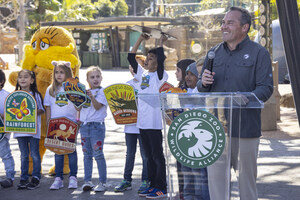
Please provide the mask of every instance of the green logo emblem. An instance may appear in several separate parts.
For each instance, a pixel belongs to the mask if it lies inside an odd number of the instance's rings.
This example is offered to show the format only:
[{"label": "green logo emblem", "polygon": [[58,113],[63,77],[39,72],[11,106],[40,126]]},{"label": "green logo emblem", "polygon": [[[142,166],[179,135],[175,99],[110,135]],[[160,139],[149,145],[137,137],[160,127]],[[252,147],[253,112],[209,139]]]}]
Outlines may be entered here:
[{"label": "green logo emblem", "polygon": [[175,118],[169,128],[168,135],[168,143],[170,150],[173,155],[179,162],[185,166],[193,168],[203,168],[208,166],[212,164],[218,160],[224,149],[225,145],[225,133],[223,127],[217,118],[211,114],[205,111],[201,110],[191,110],[180,114],[179,116]]}]

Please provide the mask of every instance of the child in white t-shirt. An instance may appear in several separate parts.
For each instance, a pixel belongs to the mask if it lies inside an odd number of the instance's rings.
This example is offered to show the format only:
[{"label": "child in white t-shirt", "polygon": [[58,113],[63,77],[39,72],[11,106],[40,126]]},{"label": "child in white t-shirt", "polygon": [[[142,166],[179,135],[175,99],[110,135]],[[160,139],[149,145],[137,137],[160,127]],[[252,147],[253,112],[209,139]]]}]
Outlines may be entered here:
[{"label": "child in white t-shirt", "polygon": [[[21,154],[21,173],[20,182],[17,187],[19,189],[35,189],[40,186],[41,170],[41,161],[39,149],[39,144],[41,133],[41,116],[45,111],[43,104],[42,96],[37,89],[35,73],[31,71],[23,69],[18,74],[16,90],[21,90],[26,91],[31,94],[35,98],[37,105],[37,133],[35,134],[18,133],[14,133],[14,138],[18,139],[18,143]],[[30,183],[28,182],[29,176],[28,172],[29,166],[29,148],[30,150],[30,154],[32,158],[33,164],[32,178]]]},{"label": "child in white t-shirt", "polygon": [[[138,115],[137,126],[140,130],[140,134],[145,152],[147,161],[148,177],[150,184],[148,188],[139,194],[141,196],[146,196],[150,198],[158,198],[166,196],[167,183],[166,182],[166,172],[165,159],[162,144],[162,114],[160,108],[154,108],[138,98]],[[161,85],[168,79],[168,76],[164,69],[164,61],[165,59],[163,47],[163,42],[168,39],[163,34],[159,40],[160,47],[150,50],[147,55],[144,65],[145,71],[136,61],[135,56],[138,48],[142,41],[149,39],[149,35],[141,34],[128,56],[128,60],[130,64],[134,69],[135,77],[140,83],[139,89],[139,94],[144,93],[150,93],[157,94]]]},{"label": "child in white t-shirt", "polygon": [[[72,121],[77,122],[77,111],[72,103],[66,98],[64,89],[62,85],[67,79],[72,77],[72,70],[70,66],[71,64],[70,62],[58,61],[51,61],[54,66],[52,84],[47,88],[44,101],[44,104],[46,108],[46,117],[48,122],[52,118],[58,118],[65,117]],[[55,154],[55,172],[56,176],[55,180],[49,189],[53,190],[57,190],[63,187],[63,175],[64,155]],[[70,176],[69,177],[69,184],[68,189],[77,189],[77,172],[78,168],[77,161],[77,154],[76,149],[73,153],[67,154],[69,159]]]},{"label": "child in white t-shirt", "polygon": [[[88,107],[84,107],[81,109],[80,116],[81,125],[80,129],[81,139],[82,148],[84,156],[84,179],[85,183],[82,187],[83,191],[88,191],[94,188],[94,192],[102,192],[106,190],[107,173],[106,166],[106,162],[103,151],[105,135],[105,124],[104,122],[107,115],[107,108],[108,104],[105,97],[103,90],[105,90],[100,86],[102,79],[102,75],[101,71],[99,67],[92,66],[87,69],[87,81],[91,89],[86,91],[91,101],[91,105]],[[99,183],[95,188],[91,180],[92,176],[93,162],[93,156],[97,164],[99,176]]]},{"label": "child in white t-shirt", "polygon": [[[143,191],[149,187],[148,175],[147,170],[147,163],[144,149],[141,140],[139,128],[136,127],[136,123],[132,125],[125,125],[124,130],[125,134],[126,148],[126,161],[124,171],[124,178],[122,182],[114,188],[115,193],[116,192],[122,192],[126,190],[131,190],[132,188],[131,184],[132,180],[132,173],[134,166],[136,150],[137,145],[137,141],[139,141],[140,151],[140,152],[142,159],[142,166],[143,164],[141,179],[142,179],[142,183],[139,189],[138,188],[138,193],[142,192]],[[140,85],[140,82],[136,79],[134,78],[129,81],[126,83],[131,85],[135,90],[135,94],[138,94],[138,89]],[[143,56],[136,56],[136,59],[139,64],[143,66],[144,65],[145,57]],[[129,66],[130,73],[134,76],[133,67]]]},{"label": "child in white t-shirt", "polygon": [[[0,181],[0,185],[4,188],[8,188],[13,186],[14,177],[15,173],[15,165],[14,160],[12,156],[10,146],[9,144],[10,134],[0,133],[0,156],[5,167],[6,175],[6,179]],[[4,117],[4,106],[6,98],[9,94],[9,92],[5,91],[3,88],[6,81],[5,73],[0,68],[0,115],[3,121]]]}]

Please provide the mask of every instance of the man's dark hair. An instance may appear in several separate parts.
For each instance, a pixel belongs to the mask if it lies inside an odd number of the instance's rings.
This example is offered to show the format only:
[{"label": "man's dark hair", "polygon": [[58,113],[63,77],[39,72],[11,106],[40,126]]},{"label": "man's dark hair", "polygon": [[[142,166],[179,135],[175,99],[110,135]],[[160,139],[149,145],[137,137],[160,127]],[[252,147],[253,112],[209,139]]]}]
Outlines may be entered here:
[{"label": "man's dark hair", "polygon": [[240,21],[241,25],[248,24],[249,24],[248,32],[250,30],[251,24],[251,16],[249,12],[245,9],[240,7],[230,7],[230,11],[237,11],[241,12],[241,17]]}]

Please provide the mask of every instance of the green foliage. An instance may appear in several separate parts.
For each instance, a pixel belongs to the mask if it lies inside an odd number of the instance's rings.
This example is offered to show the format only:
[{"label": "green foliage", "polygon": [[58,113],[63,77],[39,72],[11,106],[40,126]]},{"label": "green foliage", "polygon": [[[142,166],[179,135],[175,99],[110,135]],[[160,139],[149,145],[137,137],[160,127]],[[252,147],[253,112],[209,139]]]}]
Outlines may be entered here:
[{"label": "green foliage", "polygon": [[201,10],[205,10],[209,9],[218,8],[225,7],[225,9],[226,11],[229,6],[231,2],[232,1],[226,0],[221,1],[219,0],[203,0],[200,2]]},{"label": "green foliage", "polygon": [[[276,0],[270,0],[271,12],[271,19],[273,20],[278,19],[278,15],[277,8]],[[300,16],[300,0],[297,0],[298,10]]]},{"label": "green foliage", "polygon": [[44,21],[50,18],[51,20],[52,18],[50,14],[50,16],[45,12],[48,10],[50,10],[54,12],[58,12],[59,11],[59,7],[61,7],[61,3],[59,1],[55,0],[51,1],[45,0],[37,0],[39,1],[34,1],[34,3],[35,9],[28,11],[27,12],[27,16],[30,23],[36,24],[40,24],[40,22]]},{"label": "green foliage", "polygon": [[94,5],[95,5],[98,12],[98,13],[93,16],[95,17],[108,17],[112,16],[113,12],[113,3],[109,0],[99,0],[99,1],[94,3]]},{"label": "green foliage", "polygon": [[86,21],[93,20],[93,14],[97,12],[95,6],[91,2],[91,0],[50,0],[52,1],[46,0],[38,0],[34,2],[34,9],[27,11],[27,17],[30,25],[26,27],[25,40],[29,40],[34,32],[36,31],[39,26],[41,22],[54,21]]},{"label": "green foliage", "polygon": [[270,0],[271,15],[272,16],[270,16],[272,20],[274,20],[278,18],[278,14],[277,9],[276,0]]},{"label": "green foliage", "polygon": [[50,14],[51,12],[53,19],[52,21],[86,21],[93,20],[93,14],[97,12],[90,0],[65,0],[63,1],[62,2],[62,6],[59,11],[60,12],[54,12],[54,13],[49,10],[48,13]]},{"label": "green foliage", "polygon": [[29,41],[34,33],[39,29],[39,25],[35,24],[31,24],[31,25],[25,27],[25,40]]},{"label": "green foliage", "polygon": [[[200,10],[199,7],[200,9],[200,0],[188,0],[190,1],[184,0],[164,0],[165,3],[172,4],[180,4],[176,6],[166,6],[165,8],[166,16],[177,18],[176,17],[190,16],[194,13]],[[182,5],[185,3],[199,3],[198,5]],[[161,2],[163,2],[162,0]]]},{"label": "green foliage", "polygon": [[35,24],[39,24],[40,22],[49,21],[87,21],[93,19],[93,14],[97,12],[90,0],[51,0],[53,1],[45,0],[39,0],[35,2],[35,10],[27,12],[28,19],[31,23]]},{"label": "green foliage", "polygon": [[128,14],[128,6],[125,1],[126,0],[117,0],[112,4],[114,5],[114,9],[113,14],[116,16],[127,16]]}]

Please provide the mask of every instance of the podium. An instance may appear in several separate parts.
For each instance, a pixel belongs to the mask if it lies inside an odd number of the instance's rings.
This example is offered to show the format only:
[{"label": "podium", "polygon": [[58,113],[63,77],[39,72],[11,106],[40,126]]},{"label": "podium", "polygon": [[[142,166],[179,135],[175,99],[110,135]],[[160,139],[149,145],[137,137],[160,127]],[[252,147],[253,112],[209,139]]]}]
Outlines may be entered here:
[{"label": "podium", "polygon": [[[254,93],[242,93],[171,93],[149,94],[138,94],[139,101],[146,103],[153,107],[161,107],[163,118],[164,150],[166,161],[167,178],[168,188],[168,197],[175,200],[180,199],[180,195],[187,195],[195,199],[199,188],[197,170],[206,168],[208,172],[208,183],[218,185],[218,192],[221,196],[220,199],[225,200],[233,199],[239,196],[237,180],[231,179],[232,167],[233,163],[239,163],[239,145],[241,130],[241,116],[253,111],[263,109],[263,102],[258,99]],[[193,178],[193,181],[188,180],[190,190],[183,189],[183,185],[187,177]],[[188,172],[177,169],[179,168],[190,169]],[[210,200],[219,200],[214,198]],[[238,168],[236,172],[238,175]]]}]

